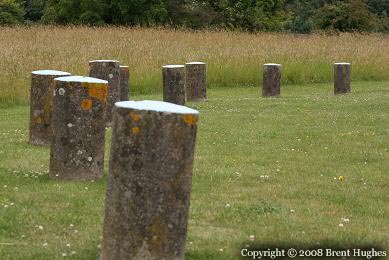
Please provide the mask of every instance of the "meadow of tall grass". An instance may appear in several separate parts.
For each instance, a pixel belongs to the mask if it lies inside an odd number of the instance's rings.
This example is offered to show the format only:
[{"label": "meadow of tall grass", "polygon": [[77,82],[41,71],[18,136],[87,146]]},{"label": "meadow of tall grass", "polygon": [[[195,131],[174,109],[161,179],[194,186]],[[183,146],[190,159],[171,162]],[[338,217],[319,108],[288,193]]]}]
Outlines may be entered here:
[{"label": "meadow of tall grass", "polygon": [[161,66],[165,64],[181,64],[189,61],[200,60],[208,63],[208,87],[239,87],[259,85],[262,75],[262,63],[274,62],[283,64],[283,84],[294,84],[328,82],[332,81],[332,62],[347,61],[352,63],[352,77],[354,81],[374,80],[389,80],[389,35],[373,34],[366,35],[352,34],[326,35],[322,34],[302,35],[267,33],[252,34],[248,33],[222,31],[218,32],[202,31],[197,32],[163,29],[155,29],[112,27],[95,28],[85,27],[1,27],[0,32],[0,106],[28,102],[29,90],[30,72],[39,69],[56,69],[84,75],[88,73],[88,59],[117,59],[130,67],[132,92],[140,94],[158,93],[161,89]]}]

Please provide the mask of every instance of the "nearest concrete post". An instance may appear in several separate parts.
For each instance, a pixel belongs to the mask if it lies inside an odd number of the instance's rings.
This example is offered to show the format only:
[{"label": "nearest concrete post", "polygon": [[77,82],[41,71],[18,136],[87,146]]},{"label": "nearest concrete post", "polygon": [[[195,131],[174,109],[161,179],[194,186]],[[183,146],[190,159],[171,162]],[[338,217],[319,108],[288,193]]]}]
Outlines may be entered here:
[{"label": "nearest concrete post", "polygon": [[129,67],[127,66],[120,66],[120,101],[128,101],[129,99]]},{"label": "nearest concrete post", "polygon": [[185,105],[185,65],[167,65],[163,67],[162,71],[163,73],[163,101],[181,105]]},{"label": "nearest concrete post", "polygon": [[92,77],[108,81],[109,88],[108,91],[107,107],[106,114],[106,125],[111,127],[112,117],[112,112],[114,105],[114,103],[120,101],[120,65],[119,61],[113,60],[95,60],[89,62],[90,70],[89,76]]},{"label": "nearest concrete post", "polygon": [[281,65],[279,64],[270,63],[268,64],[264,64],[263,67],[263,82],[262,95],[263,97],[274,96],[279,96],[281,91]]},{"label": "nearest concrete post", "polygon": [[351,92],[350,81],[350,73],[351,69],[349,68],[351,67],[350,63],[335,63],[334,66],[334,94],[343,94]]},{"label": "nearest concrete post", "polygon": [[186,83],[187,101],[204,101],[207,99],[206,88],[206,63],[202,62],[191,62],[185,64],[186,70]]},{"label": "nearest concrete post", "polygon": [[37,71],[33,71],[31,77],[30,109],[29,141],[30,144],[37,145],[49,145],[51,141],[51,114],[52,108],[53,82],[54,78],[62,76],[67,76],[71,73],[61,71],[51,70],[39,70]]},{"label": "nearest concrete post", "polygon": [[101,260],[142,259],[156,259],[183,260],[184,256],[192,178],[193,161],[198,117],[198,111],[185,107],[165,102],[151,101],[128,101],[116,103],[114,113],[113,130],[108,185],[105,204],[105,217],[104,221]]},{"label": "nearest concrete post", "polygon": [[69,77],[61,77],[55,79],[55,89],[53,101],[52,127],[53,133],[51,147],[49,176],[54,179],[75,180],[91,180],[99,178],[103,176],[103,172],[105,135],[105,121],[104,116],[107,104],[108,86],[108,82],[100,79],[77,76],[71,76]]}]

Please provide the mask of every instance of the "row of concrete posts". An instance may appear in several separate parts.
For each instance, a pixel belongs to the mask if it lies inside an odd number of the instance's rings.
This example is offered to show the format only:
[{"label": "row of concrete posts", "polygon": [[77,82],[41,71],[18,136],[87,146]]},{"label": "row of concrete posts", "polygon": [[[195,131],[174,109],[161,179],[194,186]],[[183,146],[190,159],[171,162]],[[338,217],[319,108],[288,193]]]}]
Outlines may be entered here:
[{"label": "row of concrete posts", "polygon": [[[185,244],[192,179],[192,173],[198,116],[198,111],[182,106],[187,101],[206,101],[206,64],[201,62],[193,62],[182,65],[167,65],[162,67],[163,83],[163,99],[168,102],[150,101],[119,101],[128,99],[129,70],[117,61],[107,60],[90,61],[90,77],[70,76],[70,73],[57,71],[36,71],[32,73],[30,136],[30,144],[51,144],[49,176],[54,179],[67,180],[89,180],[103,177],[105,133],[106,126],[112,126],[112,139],[110,155],[108,183],[106,198],[101,259],[183,259]],[[264,64],[262,93],[264,97],[280,95],[281,85],[281,64]],[[335,63],[334,68],[334,90],[336,94],[350,92],[350,63]]]},{"label": "row of concrete posts", "polygon": [[[72,76],[66,72],[48,70],[32,72],[31,96],[30,144],[51,144],[49,178],[61,180],[93,180],[103,176],[105,135],[106,126],[112,125],[112,139],[109,166],[109,173],[106,197],[101,259],[184,259],[184,254],[192,178],[193,161],[198,117],[198,111],[180,105],[157,101],[117,101],[128,99],[128,67],[120,68],[119,62],[108,60],[90,61],[90,77]],[[197,86],[201,86],[193,77],[190,81]]]},{"label": "row of concrete posts", "polygon": [[[275,96],[279,96],[281,92],[281,64],[268,63],[263,65],[263,83],[262,94],[264,97]],[[350,63],[334,63],[334,94],[345,94],[351,92],[350,81]]]}]

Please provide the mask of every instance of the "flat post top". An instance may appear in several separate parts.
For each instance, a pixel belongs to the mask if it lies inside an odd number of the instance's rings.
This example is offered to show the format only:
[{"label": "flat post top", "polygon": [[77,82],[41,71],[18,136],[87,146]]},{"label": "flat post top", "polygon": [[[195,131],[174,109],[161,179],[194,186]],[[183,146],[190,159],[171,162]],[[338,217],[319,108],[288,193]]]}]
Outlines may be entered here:
[{"label": "flat post top", "polygon": [[191,114],[196,115],[200,113],[197,110],[189,108],[185,106],[177,105],[172,103],[159,101],[145,100],[141,101],[130,101],[116,102],[115,105],[117,107],[131,109],[135,110],[152,111],[165,113],[182,114]]},{"label": "flat post top", "polygon": [[35,70],[37,71],[32,71],[32,74],[37,75],[41,75],[58,76],[67,76],[72,75],[68,72],[61,71],[55,70]]},{"label": "flat post top", "polygon": [[95,78],[91,77],[79,76],[68,76],[64,77],[59,77],[54,79],[55,81],[72,82],[89,83],[106,84],[108,84],[108,81]]}]

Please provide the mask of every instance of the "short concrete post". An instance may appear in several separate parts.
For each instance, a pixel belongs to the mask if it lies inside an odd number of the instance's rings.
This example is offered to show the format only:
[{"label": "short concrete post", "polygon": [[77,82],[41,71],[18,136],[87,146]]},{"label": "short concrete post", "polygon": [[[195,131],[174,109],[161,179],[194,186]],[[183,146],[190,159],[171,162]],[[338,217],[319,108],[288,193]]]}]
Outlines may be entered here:
[{"label": "short concrete post", "polygon": [[262,95],[263,97],[274,96],[278,96],[280,95],[281,87],[281,66],[282,65],[278,64],[268,63],[270,64],[264,64],[263,67],[263,84]]},{"label": "short concrete post", "polygon": [[105,121],[104,116],[107,104],[108,86],[108,82],[100,79],[76,76],[62,77],[55,79],[55,89],[53,101],[52,127],[53,131],[53,136],[51,145],[50,164],[49,176],[54,179],[73,180],[90,180],[99,178],[103,176],[105,133]]},{"label": "short concrete post", "polygon": [[163,101],[181,105],[185,105],[185,69],[184,65],[167,65],[163,67]]},{"label": "short concrete post", "polygon": [[351,92],[350,81],[350,75],[351,67],[350,63],[335,63],[334,66],[334,94],[343,94]]},{"label": "short concrete post", "polygon": [[104,221],[101,260],[132,259],[171,259],[180,260],[184,259],[184,254],[192,179],[192,172],[198,115],[197,111],[186,107],[164,102],[154,101],[128,101],[116,103],[114,113],[112,146],[111,147],[110,170],[105,205],[105,217]]},{"label": "short concrete post", "polygon": [[202,62],[191,62],[185,64],[186,70],[186,83],[187,101],[204,101],[207,99],[206,88],[206,63]]},{"label": "short concrete post", "polygon": [[106,116],[106,125],[111,127],[112,117],[112,112],[114,105],[114,103],[120,101],[120,65],[119,61],[113,60],[95,60],[89,62],[90,70],[89,76],[92,77],[108,81],[109,89],[108,94]]},{"label": "short concrete post", "polygon": [[120,66],[120,101],[128,101],[129,99],[129,67],[127,66]]},{"label": "short concrete post", "polygon": [[62,76],[67,76],[71,73],[61,71],[51,70],[39,70],[37,71],[33,71],[31,77],[30,109],[29,139],[29,143],[35,145],[49,145],[51,141],[51,114],[52,108],[53,82],[54,78]]}]

